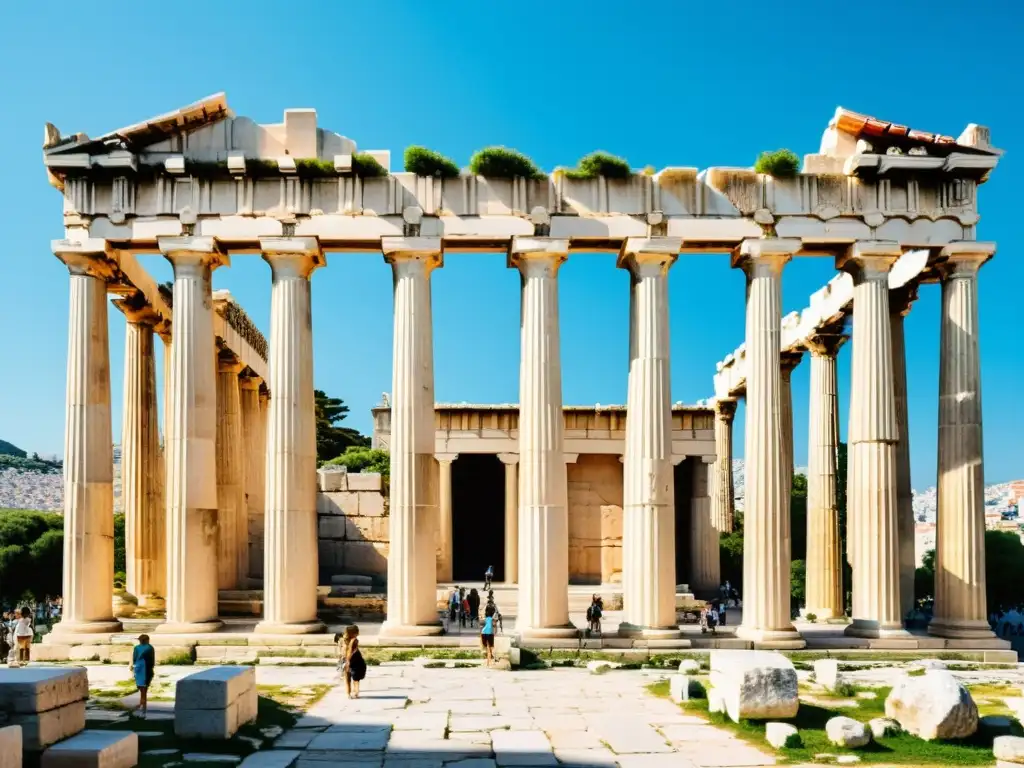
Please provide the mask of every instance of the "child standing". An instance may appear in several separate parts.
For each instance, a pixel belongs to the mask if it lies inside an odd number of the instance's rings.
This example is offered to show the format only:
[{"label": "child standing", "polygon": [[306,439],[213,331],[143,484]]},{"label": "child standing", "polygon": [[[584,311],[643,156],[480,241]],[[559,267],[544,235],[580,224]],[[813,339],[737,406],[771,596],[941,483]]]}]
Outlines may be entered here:
[{"label": "child standing", "polygon": [[344,676],[347,694],[349,698],[359,698],[360,681],[366,676],[366,664],[360,652],[358,638],[359,630],[356,625],[351,625],[345,628],[342,638],[341,650],[344,663]]},{"label": "child standing", "polygon": [[14,632],[18,654],[18,662],[26,664],[30,662],[30,651],[34,633],[31,616],[33,612],[26,606],[20,610],[20,618],[16,621]]}]

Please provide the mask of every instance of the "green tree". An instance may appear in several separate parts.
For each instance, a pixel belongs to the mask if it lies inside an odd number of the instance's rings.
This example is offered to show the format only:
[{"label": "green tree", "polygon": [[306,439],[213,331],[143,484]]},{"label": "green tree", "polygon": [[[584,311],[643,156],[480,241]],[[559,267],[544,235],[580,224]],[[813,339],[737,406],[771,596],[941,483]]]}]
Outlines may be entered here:
[{"label": "green tree", "polygon": [[802,474],[795,474],[792,479],[790,498],[791,532],[791,560],[806,560],[807,536],[807,477]]},{"label": "green tree", "polygon": [[328,397],[324,391],[315,390],[316,437],[318,464],[342,455],[350,446],[370,447],[370,439],[360,434],[357,430],[337,425],[348,416],[349,409],[340,398]]},{"label": "green tree", "polygon": [[793,559],[791,563],[790,573],[791,577],[791,605],[793,609],[797,609],[803,605],[806,598],[806,563],[804,559]]},{"label": "green tree", "polygon": [[720,537],[720,574],[723,582],[728,581],[742,596],[743,580],[744,540],[743,532],[744,528],[743,510],[736,510],[734,514],[733,532],[729,533],[723,533]]},{"label": "green tree", "polygon": [[[1024,547],[1018,535],[1011,532],[990,530],[985,532],[986,584],[986,597],[988,610],[1007,609],[1024,603]],[[915,570],[915,598],[919,600],[933,599],[935,595],[936,565],[936,550],[930,549],[923,554],[921,566]]]},{"label": "green tree", "polygon": [[325,462],[325,465],[345,466],[349,472],[357,473],[361,472],[378,473],[387,479],[390,473],[390,458],[388,452],[380,449],[372,449],[362,446],[349,446],[342,455]]},{"label": "green tree", "polygon": [[55,596],[62,591],[63,517],[59,514],[25,510],[1,509],[0,514],[0,598],[7,604],[20,600],[27,595],[38,599],[48,595]]}]

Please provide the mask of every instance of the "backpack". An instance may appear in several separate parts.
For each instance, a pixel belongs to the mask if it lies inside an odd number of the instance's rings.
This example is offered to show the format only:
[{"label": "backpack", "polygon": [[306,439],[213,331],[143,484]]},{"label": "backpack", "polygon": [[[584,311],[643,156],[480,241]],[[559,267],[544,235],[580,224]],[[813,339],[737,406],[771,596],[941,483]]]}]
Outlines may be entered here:
[{"label": "backpack", "polygon": [[358,648],[352,655],[349,661],[349,673],[352,680],[356,681],[360,681],[366,677],[367,666]]}]

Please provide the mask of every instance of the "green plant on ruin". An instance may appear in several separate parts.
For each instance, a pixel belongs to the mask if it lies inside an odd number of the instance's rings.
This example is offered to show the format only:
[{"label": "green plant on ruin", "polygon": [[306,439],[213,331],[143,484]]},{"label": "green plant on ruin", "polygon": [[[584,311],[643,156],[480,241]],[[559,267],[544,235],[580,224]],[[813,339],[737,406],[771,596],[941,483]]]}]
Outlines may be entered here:
[{"label": "green plant on ruin", "polygon": [[492,146],[477,151],[470,160],[470,170],[474,175],[492,178],[511,179],[519,177],[531,179],[543,179],[547,177],[538,169],[531,159],[516,150],[501,146]]},{"label": "green plant on ruin", "polygon": [[575,179],[593,179],[599,177],[604,177],[610,179],[628,179],[632,174],[632,170],[626,160],[603,151],[595,151],[580,159],[575,169],[568,169],[563,172],[566,178]]},{"label": "green plant on ruin", "polygon": [[355,153],[352,157],[352,168],[355,174],[364,178],[373,178],[387,176],[388,172],[373,156],[366,153]]},{"label": "green plant on ruin", "polygon": [[279,163],[276,160],[256,158],[246,158],[246,174],[253,177],[276,175],[280,173]]},{"label": "green plant on ruin", "polygon": [[337,171],[335,167],[333,159],[329,160],[316,158],[299,158],[295,160],[296,172],[298,176],[305,178],[320,178],[337,176]]},{"label": "green plant on ruin", "polygon": [[756,161],[754,169],[757,173],[769,175],[776,178],[793,178],[799,173],[800,165],[800,159],[795,153],[788,149],[778,149],[780,150],[762,152]]},{"label": "green plant on ruin", "polygon": [[404,155],[404,166],[406,171],[420,176],[447,179],[458,177],[460,172],[455,162],[436,151],[420,146],[414,145],[406,148]]}]

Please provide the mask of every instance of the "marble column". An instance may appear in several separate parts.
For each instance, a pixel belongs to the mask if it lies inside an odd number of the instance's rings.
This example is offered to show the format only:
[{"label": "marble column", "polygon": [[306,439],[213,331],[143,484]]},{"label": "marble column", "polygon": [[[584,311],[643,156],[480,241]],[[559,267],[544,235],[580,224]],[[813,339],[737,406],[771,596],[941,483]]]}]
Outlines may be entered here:
[{"label": "marble column", "polygon": [[246,586],[250,578],[257,578],[257,570],[262,574],[262,568],[256,569],[257,562],[262,561],[263,553],[262,546],[256,547],[257,535],[262,536],[262,525],[266,459],[264,435],[264,421],[260,406],[260,388],[263,380],[249,372],[239,377],[243,464],[244,527],[240,528],[239,545],[239,584]]},{"label": "marble column", "polygon": [[247,539],[247,513],[244,494],[244,464],[242,418],[238,375],[244,366],[232,352],[222,349],[217,359],[217,376],[216,381],[217,399],[216,463],[218,509],[217,522],[217,546],[218,590],[240,589],[243,585],[244,571],[240,554]]},{"label": "marble column", "polygon": [[137,597],[139,606],[149,611],[161,611],[165,608],[164,599],[166,574],[165,543],[166,533],[164,499],[162,490],[163,460],[160,444],[154,346],[154,328],[163,320],[143,299],[124,299],[118,303],[126,318],[124,371],[121,475],[125,523],[126,591]]},{"label": "marble column", "polygon": [[994,638],[987,621],[984,504],[984,468],[977,280],[979,268],[995,253],[995,243],[975,242],[956,242],[943,247],[940,255],[945,259],[938,266],[942,287],[938,446],[938,496],[934,617],[929,626],[929,633],[942,637],[981,640]]},{"label": "marble column", "polygon": [[265,506],[264,617],[254,631],[263,634],[301,634],[324,631],[324,624],[317,619],[317,588],[318,578],[316,494],[316,450],[310,274],[326,262],[316,237],[260,237],[263,258],[270,264],[272,275],[268,386],[273,396],[269,406],[266,443]]},{"label": "marble column", "polygon": [[63,618],[54,628],[54,634],[118,632],[122,626],[112,615],[114,559],[113,522],[113,470],[107,288],[116,268],[105,254],[105,240],[92,239],[81,242],[58,240],[52,243],[53,252],[69,268],[70,278],[64,462]]},{"label": "marble column", "polygon": [[780,400],[781,410],[780,417],[782,429],[782,458],[785,463],[784,476],[786,478],[787,488],[791,489],[794,470],[793,408],[792,401],[791,374],[800,361],[803,353],[789,351],[780,353]]},{"label": "marble column", "polygon": [[718,597],[721,583],[720,564],[719,533],[714,526],[710,491],[709,472],[713,472],[714,457],[704,457],[696,456],[689,459],[691,475],[691,529],[692,533],[691,548],[691,589],[698,598],[709,599]]},{"label": "marble column", "polygon": [[258,441],[256,450],[259,478],[258,486],[254,491],[258,499],[258,504],[255,509],[256,516],[253,520],[254,531],[250,540],[250,565],[252,577],[260,581],[264,579],[265,549],[265,513],[267,437],[269,413],[271,396],[265,383],[259,387],[259,418]]},{"label": "marble column", "polygon": [[781,370],[780,361],[781,279],[783,267],[801,247],[800,241],[791,239],[745,240],[733,259],[734,266],[741,266],[747,275],[746,344],[748,367],[746,404],[745,455],[744,577],[743,618],[736,636],[776,648],[799,648],[805,645],[790,621],[790,567],[791,561],[790,490],[783,453],[783,433],[781,419]]},{"label": "marble column", "polygon": [[162,473],[165,469],[166,459],[166,440],[168,433],[168,421],[170,413],[170,393],[171,389],[170,378],[172,363],[172,333],[168,324],[160,333],[163,351],[163,410],[162,431],[164,454],[162,461]]},{"label": "marble column", "polygon": [[431,304],[431,272],[444,264],[440,238],[386,237],[381,239],[384,259],[393,269],[394,299],[393,371],[391,419],[390,542],[389,547],[387,617],[381,629],[381,635],[410,636],[440,634],[441,628],[436,602],[436,559],[435,530],[438,524],[438,466],[435,460],[434,384]]},{"label": "marble column", "polygon": [[905,635],[900,602],[899,565],[899,544],[896,501],[896,447],[898,436],[895,411],[888,282],[889,270],[901,254],[899,243],[868,241],[856,243],[837,259],[837,266],[853,275],[854,283],[848,486],[848,538],[852,540],[853,596],[852,624],[847,627],[846,634],[859,637],[880,637]]},{"label": "marble column", "polygon": [[734,486],[732,469],[733,453],[733,422],[737,404],[735,400],[715,400],[715,429],[716,459],[712,472],[711,488],[712,508],[712,525],[719,534],[732,532],[734,517]]},{"label": "marble column", "polygon": [[811,356],[809,416],[807,511],[806,600],[805,614],[813,614],[820,620],[844,616],[840,527],[837,500],[838,446],[839,441],[836,357],[847,337],[837,333],[818,336],[808,340],[807,346]]},{"label": "marble column", "polygon": [[889,314],[892,348],[894,395],[898,440],[896,447],[896,487],[897,523],[899,542],[899,572],[901,615],[905,618],[914,608],[914,578],[916,567],[916,544],[911,475],[907,395],[907,377],[904,332],[904,316],[909,312],[911,303],[917,298],[917,285],[909,285],[889,291]]},{"label": "marble column", "polygon": [[[630,325],[627,411],[623,477],[623,617],[618,634],[671,638],[680,636],[675,609],[675,505],[672,454],[672,429],[668,300],[668,271],[676,260],[683,241],[679,238],[627,238],[617,264],[630,272]],[[709,525],[709,504],[702,510]]]},{"label": "marble column", "polygon": [[505,540],[504,563],[504,583],[509,584],[514,584],[518,582],[519,513],[518,500],[518,454],[505,453],[498,455],[499,460],[503,463],[505,471]]},{"label": "marble column", "polygon": [[172,341],[165,442],[167,570],[166,601],[166,622],[158,627],[157,632],[178,633],[213,632],[222,626],[218,617],[216,439],[217,428],[215,340],[213,326],[211,276],[213,269],[230,262],[213,237],[159,237],[159,247],[174,269]]},{"label": "marble column", "polygon": [[452,499],[451,473],[453,461],[458,458],[458,454],[448,454],[435,454],[438,465],[438,513],[436,578],[438,582],[451,582],[453,578],[452,572],[453,564],[453,538]]},{"label": "marble column", "polygon": [[568,544],[567,475],[564,443],[557,274],[568,255],[569,240],[543,237],[515,237],[511,247],[508,265],[519,270],[521,275],[521,336],[519,442],[519,576],[517,633],[526,637],[573,637],[577,631],[569,621],[568,600]]}]

